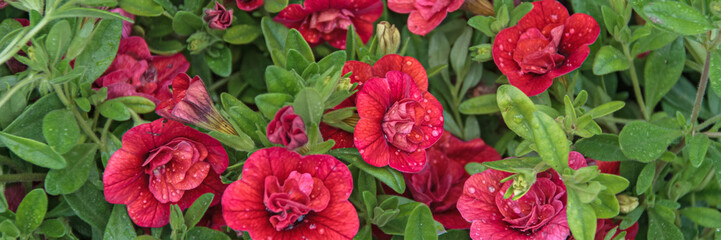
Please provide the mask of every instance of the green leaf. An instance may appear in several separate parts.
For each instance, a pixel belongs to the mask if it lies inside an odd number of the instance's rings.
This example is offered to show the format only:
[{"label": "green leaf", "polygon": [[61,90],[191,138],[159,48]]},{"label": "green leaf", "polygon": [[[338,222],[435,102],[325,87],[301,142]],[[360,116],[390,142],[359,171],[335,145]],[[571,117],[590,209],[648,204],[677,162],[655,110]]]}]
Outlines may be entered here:
[{"label": "green leaf", "polygon": [[178,40],[172,39],[168,40],[164,40],[160,38],[154,38],[146,40],[150,51],[154,54],[166,55],[170,55],[175,54],[181,51],[186,48],[186,43]]},{"label": "green leaf", "polygon": [[693,35],[700,34],[713,29],[713,26],[704,15],[692,7],[682,2],[668,1],[663,1],[661,2],[652,2],[643,7],[642,11],[653,24],[657,27],[683,35]]},{"label": "green leaf", "polygon": [[139,114],[143,114],[150,113],[155,111],[156,105],[150,100],[144,97],[136,96],[125,96],[123,97],[113,98],[123,103],[128,109],[133,111]]},{"label": "green leaf", "polygon": [[314,59],[313,53],[310,47],[298,30],[294,29],[290,29],[287,36],[285,40],[284,49],[285,55],[292,49],[297,51],[309,62],[315,62],[315,57]]},{"label": "green leaf", "polygon": [[203,19],[196,15],[190,12],[186,11],[178,11],[173,18],[172,25],[173,30],[178,34],[184,36],[188,36],[194,33],[199,30],[201,30],[204,24]]},{"label": "green leaf", "polygon": [[152,0],[118,0],[118,4],[124,10],[132,14],[140,16],[160,16],[164,10],[161,5],[158,4]]},{"label": "green leaf", "polygon": [[618,71],[622,71],[629,68],[629,62],[621,51],[609,45],[607,45],[602,47],[597,53],[594,60],[593,65],[593,73],[596,75],[603,75]]},{"label": "green leaf", "polygon": [[716,209],[709,208],[705,207],[689,207],[681,210],[681,213],[695,223],[705,227],[712,228],[721,228],[721,213]]},{"label": "green leaf", "polygon": [[266,94],[261,94],[255,97],[256,104],[261,113],[268,119],[274,119],[275,113],[287,103],[291,102],[294,98],[290,95],[281,93],[264,93]]},{"label": "green leaf", "polygon": [[55,63],[60,60],[60,59],[66,51],[72,38],[71,34],[72,34],[70,23],[66,20],[61,20],[54,25],[50,30],[45,40],[45,46],[51,60],[51,63]]},{"label": "green leaf", "polygon": [[653,162],[646,164],[639,175],[638,174],[638,179],[636,182],[636,187],[635,192],[639,195],[645,193],[647,189],[651,186],[655,173],[655,168],[656,164]]},{"label": "green leaf", "polygon": [[495,17],[490,17],[478,15],[473,17],[468,20],[468,25],[484,33],[486,36],[491,37],[495,36],[495,32],[491,30],[491,23],[495,21]]},{"label": "green leaf", "polygon": [[172,234],[185,232],[187,229],[187,227],[184,222],[182,210],[180,209],[179,205],[175,204],[170,204],[170,226],[172,230],[174,233]]},{"label": "green leaf", "polygon": [[102,191],[94,187],[93,184],[88,181],[78,190],[71,194],[63,195],[66,201],[74,211],[78,217],[99,231],[103,231],[108,223],[108,220],[111,214],[112,207],[105,199]]},{"label": "green leaf", "polygon": [[361,157],[357,149],[351,148],[342,148],[340,149],[335,149],[328,152],[331,155],[351,164],[363,171],[375,177],[379,180],[384,183],[399,194],[405,192],[406,187],[403,176],[401,173],[394,169],[387,167],[383,167],[381,168],[373,166],[365,162]]},{"label": "green leaf", "polygon": [[553,168],[559,170],[567,168],[568,164],[569,148],[570,144],[565,133],[559,124],[552,118],[541,112],[534,112],[533,115],[534,118],[530,125],[534,136],[536,148],[537,151],[543,160]]},{"label": "green leaf", "polygon": [[470,115],[479,114],[487,114],[499,112],[500,110],[498,106],[496,94],[486,94],[477,97],[471,98],[463,102],[459,106],[459,111],[464,114]]},{"label": "green leaf", "polygon": [[618,140],[618,136],[610,134],[597,134],[592,137],[588,138],[581,139],[575,143],[575,150],[581,153],[586,157],[601,161],[623,161],[629,159],[624,155],[619,146]]},{"label": "green leaf", "polygon": [[522,17],[524,16],[533,9],[533,4],[529,2],[524,2],[514,7],[510,14],[510,21],[508,26],[515,26]]},{"label": "green leaf", "polygon": [[47,211],[48,199],[43,189],[34,189],[25,196],[19,205],[17,209],[15,218],[16,224],[21,233],[28,234],[40,226]]},{"label": "green leaf", "polygon": [[247,44],[252,42],[258,37],[262,34],[261,28],[255,25],[245,24],[241,24],[239,25],[235,25],[227,29],[226,30],[223,36],[223,40],[229,43],[234,44],[242,45],[243,44]]},{"label": "green leaf", "polygon": [[[206,50],[205,56],[205,60],[209,68],[216,74],[223,77],[228,77],[232,70],[232,57],[230,49],[224,44],[220,44],[221,48],[219,49]],[[216,51],[218,55],[213,56],[207,52],[210,51]]]},{"label": "green leaf", "polygon": [[487,168],[480,163],[476,162],[468,162],[464,167],[466,171],[469,175],[474,175],[474,174],[482,172],[486,170]]},{"label": "green leaf", "polygon": [[275,13],[279,12],[285,8],[288,4],[288,0],[265,0],[264,5],[265,10],[271,13]]},{"label": "green leaf", "polygon": [[538,157],[527,157],[523,158],[508,158],[496,161],[484,162],[483,166],[493,169],[501,171],[514,173],[518,173],[520,169],[531,169],[535,168],[538,164],[542,162],[542,159]]},{"label": "green leaf", "polygon": [[68,110],[56,110],[48,113],[43,119],[43,134],[49,146],[54,149],[58,153],[64,153],[68,151],[76,144],[80,134],[80,130],[72,113]]},{"label": "green leaf", "polygon": [[686,138],[686,143],[688,150],[688,155],[690,162],[693,167],[699,167],[703,162],[706,156],[710,142],[709,137],[704,134],[698,133],[694,135],[688,135]]},{"label": "green leaf", "polygon": [[438,236],[435,230],[433,216],[430,210],[426,205],[422,204],[418,204],[409,216],[407,226],[406,224],[404,239],[419,240],[427,240],[438,239]]},{"label": "green leaf", "polygon": [[630,184],[628,180],[623,177],[618,175],[602,173],[592,180],[597,181],[606,187],[606,191],[608,191],[614,194],[617,194],[625,190]]},{"label": "green leaf", "polygon": [[459,77],[464,75],[463,71],[466,64],[466,60],[469,54],[469,47],[473,33],[472,28],[468,27],[464,27],[461,35],[457,38],[452,47],[450,53],[450,62],[452,67],[454,71]]},{"label": "green leaf", "polygon": [[[3,132],[39,141],[45,141],[42,130],[42,121],[40,121],[47,113],[57,109],[63,109],[65,106],[60,101],[56,94],[51,94],[41,98],[29,107],[6,127]],[[0,146],[4,146],[1,140],[0,142]]]},{"label": "green leaf", "polygon": [[363,191],[361,195],[362,195],[363,202],[366,208],[366,210],[370,217],[373,218],[373,215],[372,215],[374,207],[376,207],[377,203],[377,200],[375,194],[368,191]]},{"label": "green leaf", "polygon": [[206,193],[197,198],[193,204],[187,209],[184,217],[185,225],[189,228],[193,228],[201,219],[204,215],[211,203],[215,195],[211,193]]},{"label": "green leaf", "polygon": [[[340,50],[332,53],[323,58],[319,61],[318,60],[319,72],[323,73],[333,68],[333,70],[337,72],[341,72],[344,64],[345,63],[346,55],[345,51],[340,51]],[[333,76],[333,73],[329,74]]]},{"label": "green leaf", "polygon": [[104,73],[113,61],[117,53],[122,30],[122,20],[101,20],[96,27],[93,35],[90,39],[82,52],[75,61],[75,67],[85,67],[85,74],[82,79],[81,83],[91,83]]},{"label": "green leaf", "polygon": [[184,0],[183,2],[183,6],[185,10],[191,12],[195,14],[199,14],[204,6],[206,5],[208,1],[206,0]]},{"label": "green leaf", "polygon": [[584,240],[593,240],[596,232],[596,217],[594,209],[590,205],[582,204],[575,190],[569,187],[567,190],[567,218],[569,227],[575,239]]},{"label": "green leaf", "polygon": [[[683,234],[675,224],[663,218],[659,213],[659,206],[652,208],[648,212],[648,239],[661,240],[673,240],[684,239]],[[670,213],[673,215],[673,212]]]},{"label": "green leaf", "polygon": [[243,132],[239,132],[238,135],[233,135],[215,131],[212,131],[207,134],[218,140],[222,143],[229,147],[231,147],[239,151],[250,151],[254,149],[255,145],[252,138]]},{"label": "green leaf", "polygon": [[106,228],[103,235],[103,240],[114,240],[133,239],[137,237],[133,224],[126,210],[126,206],[122,205],[114,205]]},{"label": "green leaf", "polygon": [[128,18],[117,13],[113,13],[111,12],[98,9],[82,7],[76,7],[68,9],[53,14],[53,18],[66,18],[85,17],[94,18],[111,19],[122,20],[127,21],[133,23],[133,19]]},{"label": "green leaf", "polygon": [[659,29],[651,26],[651,33],[644,37],[639,38],[633,45],[631,52],[632,56],[636,56],[647,51],[659,49],[671,43],[678,38],[678,34]]},{"label": "green leaf", "polygon": [[9,134],[4,132],[0,132],[0,141],[14,153],[22,159],[38,166],[54,169],[60,169],[65,168],[67,164],[64,158],[49,146],[43,143],[33,140]]},{"label": "green leaf", "polygon": [[530,140],[534,139],[530,124],[532,118],[534,118],[533,113],[536,109],[536,107],[527,95],[514,86],[508,85],[502,85],[497,91],[497,98],[498,106],[501,112],[506,125],[518,135],[525,139]]},{"label": "green leaf", "polygon": [[645,98],[647,110],[652,111],[656,105],[671,89],[675,85],[682,73],[686,59],[686,55],[683,38],[679,37],[678,39],[665,47],[661,48],[650,53],[647,58],[644,71],[645,85],[644,83]]},{"label": "green leaf", "polygon": [[64,223],[57,219],[50,219],[43,221],[43,222],[38,228],[35,232],[35,233],[40,234],[42,234],[49,238],[59,238],[65,235],[67,230],[66,229]]},{"label": "green leaf", "polygon": [[590,110],[585,114],[583,115],[589,115],[593,119],[599,118],[607,115],[617,111],[621,109],[625,106],[625,102],[621,101],[612,101],[603,104]]},{"label": "green leaf", "polygon": [[620,206],[618,201],[615,195],[606,190],[599,192],[599,193],[594,201],[589,204],[594,211],[597,218],[610,218],[614,217],[618,215],[620,210]]},{"label": "green leaf", "polygon": [[0,233],[3,233],[4,236],[9,237],[16,238],[20,236],[20,231],[17,227],[13,222],[12,220],[8,219],[7,219],[0,223]]},{"label": "green leaf", "polygon": [[228,240],[232,239],[229,236],[222,232],[215,230],[203,227],[195,227],[191,229],[186,233],[186,240]]},{"label": "green leaf", "polygon": [[261,21],[261,27],[268,51],[269,51],[274,64],[277,66],[284,67],[286,62],[285,55],[284,46],[287,35],[289,30],[283,25],[274,21],[269,17],[263,17]]},{"label": "green leaf", "polygon": [[111,99],[104,102],[98,106],[101,115],[110,119],[120,121],[124,121],[130,119],[131,116],[128,110],[121,100],[117,99]]},{"label": "green leaf", "polygon": [[636,159],[642,162],[649,162],[658,158],[666,151],[668,147],[674,140],[682,135],[681,131],[661,127],[647,122],[639,121],[634,121],[627,124],[621,131],[619,135],[619,142],[622,152],[629,158]]},{"label": "green leaf", "polygon": [[717,50],[712,50],[711,55],[711,59],[709,71],[709,79],[712,89],[717,96],[721,96],[721,49],[715,49]]},{"label": "green leaf", "polygon": [[266,85],[269,93],[285,93],[293,96],[297,94],[301,89],[303,87],[303,83],[290,71],[285,69],[278,66],[269,66],[266,68],[265,75]]},{"label": "green leaf", "polygon": [[79,189],[85,182],[88,178],[91,165],[94,163],[97,148],[96,144],[85,143],[87,144],[83,144],[77,145],[68,152],[63,155],[68,163],[66,168],[60,169],[51,169],[46,176],[45,181],[45,188],[48,194],[54,195],[71,193]]},{"label": "green leaf", "polygon": [[311,88],[307,88],[300,91],[297,95],[293,104],[294,111],[298,115],[303,119],[307,126],[313,124],[311,125],[316,125],[320,123],[322,114],[324,109],[322,100],[320,96],[316,90]]}]

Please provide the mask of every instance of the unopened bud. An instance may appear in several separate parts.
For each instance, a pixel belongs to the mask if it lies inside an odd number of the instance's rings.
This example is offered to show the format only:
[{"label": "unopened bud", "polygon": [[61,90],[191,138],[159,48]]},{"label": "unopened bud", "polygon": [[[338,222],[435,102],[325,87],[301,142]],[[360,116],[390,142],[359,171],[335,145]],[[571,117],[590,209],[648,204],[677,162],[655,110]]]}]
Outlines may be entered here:
[{"label": "unopened bud", "polygon": [[207,33],[203,32],[197,32],[192,35],[186,40],[188,44],[187,47],[191,54],[195,54],[199,53],[205,49],[210,45],[210,37]]},{"label": "unopened bud", "polygon": [[620,207],[620,212],[625,214],[630,212],[637,208],[639,204],[638,199],[637,197],[629,196],[625,194],[618,194],[617,197]]},{"label": "unopened bud", "polygon": [[495,16],[495,13],[493,5],[489,0],[466,0],[463,6],[465,9],[469,11],[475,15],[491,16]]},{"label": "unopened bud", "polygon": [[401,41],[400,34],[397,28],[393,25],[385,21],[383,21],[376,25],[376,31],[378,39],[378,50],[381,56],[392,54],[396,53],[400,45]]},{"label": "unopened bud", "polygon": [[470,48],[472,59],[473,60],[481,63],[484,62],[488,61],[492,59],[492,45],[490,44],[478,44],[480,45],[473,46]]},{"label": "unopened bud", "polygon": [[337,86],[336,87],[336,91],[350,90],[352,88],[353,84],[350,79],[349,77],[342,77],[339,81]]}]

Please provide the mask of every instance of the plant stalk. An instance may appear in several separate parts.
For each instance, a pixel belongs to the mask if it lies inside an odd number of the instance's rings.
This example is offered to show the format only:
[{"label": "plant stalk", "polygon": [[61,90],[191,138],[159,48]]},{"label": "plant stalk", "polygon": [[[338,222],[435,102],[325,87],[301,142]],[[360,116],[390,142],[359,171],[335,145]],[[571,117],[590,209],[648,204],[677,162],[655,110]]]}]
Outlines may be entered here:
[{"label": "plant stalk", "polygon": [[28,182],[41,181],[45,179],[46,174],[44,173],[22,173],[18,174],[8,174],[0,175],[0,183],[21,182]]},{"label": "plant stalk", "polygon": [[635,96],[643,116],[645,120],[650,120],[650,115],[647,110],[646,105],[643,99],[643,96],[641,92],[637,73],[636,72],[635,66],[633,62],[634,60],[633,56],[631,56],[629,48],[627,44],[623,44],[623,51],[626,56],[629,63],[629,71],[633,86]]}]

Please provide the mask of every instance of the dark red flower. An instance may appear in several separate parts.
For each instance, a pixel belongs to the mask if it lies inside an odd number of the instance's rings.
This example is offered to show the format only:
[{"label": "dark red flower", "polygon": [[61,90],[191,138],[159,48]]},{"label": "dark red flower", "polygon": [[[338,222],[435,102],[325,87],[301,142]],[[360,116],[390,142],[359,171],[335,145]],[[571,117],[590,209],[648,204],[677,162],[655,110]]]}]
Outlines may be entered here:
[{"label": "dark red flower", "polygon": [[[620,221],[615,222],[610,219],[597,219],[597,227],[596,234],[594,240],[604,240],[609,231],[616,227],[620,225]],[[636,235],[637,235],[639,226],[637,222],[631,226],[626,229],[618,229],[611,239],[615,238],[617,236],[622,232],[626,232],[624,239],[635,239]]]},{"label": "dark red flower", "polygon": [[207,193],[216,194],[211,205],[217,204],[226,185],[222,183],[219,176],[228,166],[228,156],[221,144],[213,138],[192,128],[172,120],[161,119],[137,126],[125,132],[122,141],[122,147],[113,154],[109,160],[103,176],[105,199],[110,203],[127,205],[129,215],[136,224],[142,227],[161,227],[169,223],[170,205],[177,204],[182,209],[186,209],[201,195]]},{"label": "dark red flower", "polygon": [[501,156],[490,146],[486,145],[484,141],[480,139],[465,142],[455,137],[448,132],[444,133],[440,140],[425,152],[429,163],[422,171],[412,174],[404,174],[405,180],[414,200],[428,205],[433,213],[434,219],[442,223],[446,229],[468,229],[471,225],[468,221],[464,220],[456,208],[456,204],[463,190],[463,185],[469,176],[464,167],[468,162],[483,162],[500,160]]},{"label": "dark red flower", "polygon": [[216,29],[223,30],[230,26],[232,24],[233,16],[233,10],[227,10],[220,2],[215,2],[215,6],[213,10],[209,9],[205,10],[205,14],[204,19],[208,23],[210,28]]},{"label": "dark red flower", "polygon": [[173,97],[158,104],[156,108],[156,113],[162,117],[185,123],[189,123],[209,130],[213,130],[233,135],[237,134],[232,126],[220,113],[214,106],[202,80],[197,76],[192,79],[185,73],[177,74],[172,83],[173,91]]},{"label": "dark red flower", "polygon": [[284,145],[287,149],[292,150],[305,145],[308,141],[305,125],[301,117],[295,113],[292,106],[286,106],[277,111],[273,120],[268,124],[266,134],[270,142]]},{"label": "dark red flower", "polygon": [[[350,83],[358,83],[357,91],[362,89],[364,83],[374,77],[383,78],[390,71],[399,71],[410,75],[418,88],[423,91],[427,91],[428,85],[428,78],[425,69],[419,61],[412,57],[406,56],[406,57],[395,54],[389,54],[376,61],[373,66],[369,64],[359,61],[347,61],[344,65],[342,72],[343,75],[353,72],[350,78]],[[322,135],[326,140],[331,139],[335,140],[336,144],[333,148],[349,148],[353,147],[353,134],[321,123],[320,129]],[[338,109],[346,107],[355,107],[357,94],[354,94],[333,109]]]},{"label": "dark red flower", "polygon": [[464,2],[464,0],[388,0],[388,8],[395,12],[404,14],[406,13],[410,13],[407,21],[408,23],[408,30],[414,34],[425,35],[431,31],[441,23],[446,17],[448,12],[452,12],[458,10]]},{"label": "dark red flower", "polygon": [[317,45],[327,41],[333,46],[340,49],[345,49],[346,37],[348,26],[352,24],[361,39],[364,43],[369,40],[373,32],[374,27],[373,23],[383,14],[383,4],[381,0],[356,0],[352,1],[344,0],[305,0],[302,7],[300,4],[290,4],[277,15],[274,20],[285,25],[289,28],[297,29],[311,46]]},{"label": "dark red flower", "polygon": [[242,177],[227,188],[222,199],[223,215],[229,227],[238,231],[248,231],[252,239],[352,239],[358,230],[359,221],[355,208],[348,200],[353,188],[353,179],[346,165],[329,155],[313,155],[303,156],[279,147],[256,150],[243,165]]},{"label": "dark red flower", "polygon": [[25,187],[23,183],[7,183],[4,188],[4,194],[7,204],[8,209],[12,211],[12,212],[16,212],[19,205],[27,193]]},{"label": "dark red flower", "polygon": [[9,5],[10,4],[4,1],[5,0],[0,0],[0,9],[2,9]]},{"label": "dark red flower", "polygon": [[221,205],[216,205],[211,207],[207,210],[205,214],[197,224],[197,226],[202,226],[217,230],[222,232],[222,227],[227,226],[223,217],[222,209]]},{"label": "dark red flower", "polygon": [[157,104],[172,97],[169,88],[172,81],[178,73],[186,72],[190,66],[181,52],[170,56],[152,56],[144,39],[136,36],[126,37],[121,39],[117,56],[104,74],[95,81],[95,87],[99,88],[104,87],[108,87],[108,99],[124,96],[140,96],[145,97]]},{"label": "dark red flower", "polygon": [[237,5],[240,10],[246,11],[250,11],[254,10],[263,5],[264,0],[236,0]]},{"label": "dark red flower", "polygon": [[500,31],[496,37],[492,50],[494,61],[503,74],[508,77],[510,84],[520,89],[529,96],[534,96],[543,92],[552,85],[553,79],[579,68],[590,52],[588,45],[596,41],[600,31],[598,23],[589,15],[581,13],[575,13],[569,17],[567,9],[560,3],[554,0],[535,1],[533,9],[520,20],[517,25]]},{"label": "dark red flower", "polygon": [[426,149],[433,145],[441,136],[443,132],[443,109],[438,100],[423,88],[409,75],[399,71],[389,71],[384,78],[373,78],[367,81],[358,94],[356,104],[360,118],[354,130],[354,143],[364,160],[372,165],[380,167],[387,165],[402,172],[417,172],[423,169],[426,164]]}]

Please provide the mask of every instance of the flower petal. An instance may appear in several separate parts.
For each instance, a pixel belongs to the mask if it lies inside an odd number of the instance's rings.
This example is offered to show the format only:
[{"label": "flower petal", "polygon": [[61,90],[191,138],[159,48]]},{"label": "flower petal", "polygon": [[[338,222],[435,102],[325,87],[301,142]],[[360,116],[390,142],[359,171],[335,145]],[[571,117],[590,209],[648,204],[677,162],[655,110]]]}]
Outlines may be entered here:
[{"label": "flower petal", "polygon": [[[545,0],[533,2],[534,6],[532,10],[519,20],[517,27],[524,31],[530,28],[535,28],[542,31],[546,37],[549,30],[554,26],[564,24],[569,16],[568,11],[561,3],[555,0]],[[550,28],[545,31],[543,30],[549,27],[550,24]]]},{"label": "flower petal", "polygon": [[501,190],[502,184],[501,186],[500,180],[511,174],[491,169],[489,169],[483,172],[475,174],[468,179],[465,183],[463,193],[459,199],[457,205],[457,207],[463,218],[469,221],[485,220],[490,221],[502,220],[495,201],[497,191]]},{"label": "flower petal", "polygon": [[191,206],[195,202],[197,198],[207,193],[213,193],[214,197],[212,201],[210,207],[220,203],[222,195],[228,185],[223,183],[222,182],[219,175],[212,171],[209,171],[207,176],[201,184],[197,187],[191,190],[186,191],[182,199],[178,203],[181,209],[185,209]]},{"label": "flower petal", "polygon": [[244,11],[251,11],[256,9],[262,5],[264,1],[262,0],[236,0],[236,1],[238,8]]},{"label": "flower petal", "polygon": [[440,139],[444,132],[443,127],[444,120],[443,117],[443,107],[435,97],[427,92],[423,94],[423,100],[419,101],[423,109],[423,116],[417,116],[416,120],[422,122],[417,122],[424,134],[424,139],[419,146],[421,148],[426,148],[430,147]]},{"label": "flower petal", "polygon": [[456,208],[453,208],[449,210],[439,213],[433,213],[433,219],[443,224],[444,228],[449,229],[469,229],[472,224],[464,219]]},{"label": "flower petal", "polygon": [[351,173],[345,165],[337,159],[329,155],[309,155],[302,158],[298,163],[298,171],[304,173],[309,173],[314,177],[322,180],[330,192],[332,202],[346,201],[352,192],[353,184]]},{"label": "flower petal", "polygon": [[380,119],[361,118],[356,125],[354,133],[354,144],[358,149],[363,159],[368,163],[374,166],[380,167],[388,165],[390,148],[387,141],[383,136],[381,128]]},{"label": "flower petal", "polygon": [[598,37],[600,32],[599,24],[596,22],[594,18],[589,15],[582,13],[577,13],[572,15],[566,20],[564,28],[564,33],[559,46],[559,52],[564,55],[569,56],[582,47],[594,43]]},{"label": "flower petal", "polygon": [[389,9],[397,13],[406,14],[404,13],[409,13],[412,11],[416,10],[414,5],[415,1],[416,0],[389,0],[387,1],[388,7]]},{"label": "flower petal", "polygon": [[133,222],[139,226],[156,228],[164,226],[169,223],[170,207],[170,203],[166,203],[164,204],[157,201],[147,189],[142,189],[138,197],[127,205],[128,213]]},{"label": "flower petal", "polygon": [[[356,210],[350,202],[346,201],[340,202],[331,203],[325,210],[318,213],[314,212],[306,216],[309,221],[298,225],[294,230],[298,229],[298,231],[293,233],[294,237],[285,238],[288,239],[353,239],[357,232],[359,227],[359,223]],[[300,237],[305,235],[305,238]]]},{"label": "flower petal", "polygon": [[143,158],[128,152],[124,149],[119,149],[110,158],[103,174],[103,180],[104,194],[106,201],[115,204],[126,204],[136,198],[139,193],[139,190],[147,186],[147,177],[144,173],[142,168]]},{"label": "flower petal", "polygon": [[372,72],[375,77],[386,77],[386,74],[391,71],[399,71],[410,75],[413,80],[420,91],[428,91],[428,79],[426,71],[422,64],[417,59],[408,56],[404,57],[396,54],[389,54],[380,59],[373,65]]},{"label": "flower petal", "polygon": [[343,67],[342,74],[344,75],[352,71],[352,75],[350,77],[351,83],[358,83],[361,85],[372,77],[372,69],[370,65],[364,62],[352,60],[345,62]]},{"label": "flower petal", "polygon": [[431,17],[429,19],[425,19],[421,14],[421,13],[417,11],[410,12],[408,19],[408,30],[413,33],[419,35],[424,36],[430,32],[436,27],[446,18],[447,12],[445,11],[441,11],[436,13]]},{"label": "flower petal", "polygon": [[388,150],[389,160],[389,167],[393,168],[402,172],[406,172],[410,173],[417,172],[421,171],[425,166],[427,161],[425,149],[418,149],[410,153],[403,151],[391,146]]},{"label": "flower petal", "polygon": [[379,120],[383,118],[386,110],[392,105],[390,93],[391,88],[387,80],[383,78],[372,78],[366,82],[358,94],[356,101],[359,116],[363,119],[366,118],[378,119]]}]

